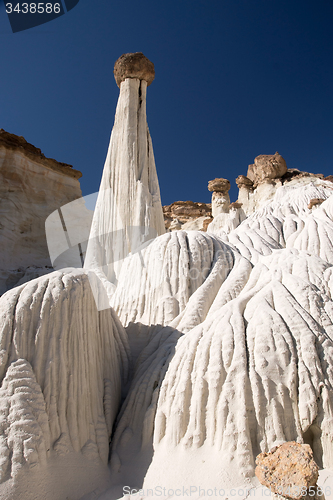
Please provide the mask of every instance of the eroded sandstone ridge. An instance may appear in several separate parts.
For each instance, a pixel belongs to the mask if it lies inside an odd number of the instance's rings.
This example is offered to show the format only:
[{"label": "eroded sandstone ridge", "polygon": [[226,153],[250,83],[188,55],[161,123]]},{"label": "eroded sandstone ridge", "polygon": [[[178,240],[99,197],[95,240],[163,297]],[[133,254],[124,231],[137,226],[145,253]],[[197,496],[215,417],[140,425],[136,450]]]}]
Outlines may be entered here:
[{"label": "eroded sandstone ridge", "polygon": [[49,214],[63,205],[82,196],[79,180],[82,174],[68,165],[45,157],[39,149],[30,144],[23,138],[0,129],[0,295],[23,279],[31,279],[48,271],[51,266],[45,235],[45,221]]},{"label": "eroded sandstone ridge", "polygon": [[[0,300],[1,321],[0,330],[1,355],[0,374],[2,383],[0,391],[0,485],[10,485],[12,491],[6,494],[0,486],[0,498],[32,500],[38,498],[58,499],[66,497],[72,479],[73,467],[79,471],[80,483],[72,488],[73,493],[83,495],[94,483],[96,488],[101,481],[105,483],[109,439],[128,371],[129,350],[126,333],[112,310],[97,312],[88,277],[82,270],[68,270],[63,272],[54,272],[8,291]],[[61,467],[58,485],[53,478],[52,463]]]},{"label": "eroded sandstone ridge", "polygon": [[[213,232],[228,232],[234,229],[250,215],[273,199],[278,188],[290,182],[294,185],[301,179],[308,178],[304,182],[310,182],[315,179],[324,179],[333,183],[333,176],[324,177],[324,175],[304,172],[294,168],[287,168],[286,161],[277,151],[274,155],[260,155],[255,158],[254,163],[248,166],[247,175],[239,175],[235,180],[239,191],[237,201],[231,202],[229,196],[230,180],[221,178],[217,178],[208,182],[208,190],[212,192],[212,204],[188,201],[184,202],[178,201],[163,207],[165,226],[168,231],[181,230],[199,230]],[[313,198],[309,203],[309,209],[321,205],[322,199]]]}]

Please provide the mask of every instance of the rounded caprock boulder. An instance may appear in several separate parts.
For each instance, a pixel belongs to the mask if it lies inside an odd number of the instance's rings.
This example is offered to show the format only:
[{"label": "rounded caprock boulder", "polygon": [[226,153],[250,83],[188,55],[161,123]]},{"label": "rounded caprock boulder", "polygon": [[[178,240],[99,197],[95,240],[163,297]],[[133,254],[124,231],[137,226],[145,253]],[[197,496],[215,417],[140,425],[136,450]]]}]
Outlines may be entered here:
[{"label": "rounded caprock boulder", "polygon": [[148,86],[151,84],[155,77],[155,73],[154,64],[146,57],[140,52],[135,53],[131,53],[123,54],[116,62],[114,68],[114,74],[117,85],[120,87],[120,85],[125,79],[130,78],[136,78],[140,80],[145,80]]}]

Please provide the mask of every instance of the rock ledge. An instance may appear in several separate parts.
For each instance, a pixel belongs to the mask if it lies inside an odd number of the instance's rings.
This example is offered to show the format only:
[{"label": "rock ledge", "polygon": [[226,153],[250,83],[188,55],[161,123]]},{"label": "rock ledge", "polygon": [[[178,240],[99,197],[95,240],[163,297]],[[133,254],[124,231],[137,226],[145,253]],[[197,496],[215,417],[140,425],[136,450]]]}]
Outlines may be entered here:
[{"label": "rock ledge", "polygon": [[41,151],[41,149],[37,148],[25,140],[24,137],[13,134],[7,132],[3,129],[0,129],[0,146],[4,147],[11,150],[20,150],[28,157],[34,161],[41,163],[46,167],[59,172],[63,174],[73,178],[78,179],[82,177],[82,173],[80,171],[76,170],[70,165],[65,163],[59,162],[57,160],[45,157],[45,156]]}]

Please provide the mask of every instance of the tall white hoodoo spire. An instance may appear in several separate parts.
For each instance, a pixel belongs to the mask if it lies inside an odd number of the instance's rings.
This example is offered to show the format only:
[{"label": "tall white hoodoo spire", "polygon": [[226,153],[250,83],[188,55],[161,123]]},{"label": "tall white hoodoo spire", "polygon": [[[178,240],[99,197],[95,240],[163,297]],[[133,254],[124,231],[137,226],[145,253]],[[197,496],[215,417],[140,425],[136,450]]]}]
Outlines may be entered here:
[{"label": "tall white hoodoo spire", "polygon": [[147,86],[154,80],[154,65],[141,53],[122,55],[116,62],[114,72],[116,81],[120,89],[120,93],[117,106],[115,120],[94,215],[85,265],[87,267],[102,267],[109,280],[115,282],[120,268],[121,260],[148,240],[164,233],[165,229],[158,181],[151,139],[146,118],[146,98]]}]

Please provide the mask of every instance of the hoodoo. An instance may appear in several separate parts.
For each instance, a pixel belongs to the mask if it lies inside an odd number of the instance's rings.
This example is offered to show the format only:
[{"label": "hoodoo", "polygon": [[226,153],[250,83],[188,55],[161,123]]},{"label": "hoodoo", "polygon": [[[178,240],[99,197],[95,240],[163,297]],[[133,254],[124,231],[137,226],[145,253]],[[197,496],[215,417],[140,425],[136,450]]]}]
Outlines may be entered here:
[{"label": "hoodoo", "polygon": [[102,268],[110,281],[115,282],[120,271],[122,259],[137,249],[148,240],[165,232],[164,221],[152,144],[146,117],[146,97],[147,87],[154,79],[154,65],[141,53],[123,54],[116,62],[114,72],[116,82],[120,88],[116,114],[93,221],[89,246],[85,266]]},{"label": "hoodoo", "polygon": [[228,192],[230,189],[230,183],[227,179],[219,178],[221,179],[216,179],[209,181],[208,186],[209,191],[213,192],[212,197],[212,216],[214,217],[221,213],[228,213],[229,209],[230,202],[230,198]]}]

